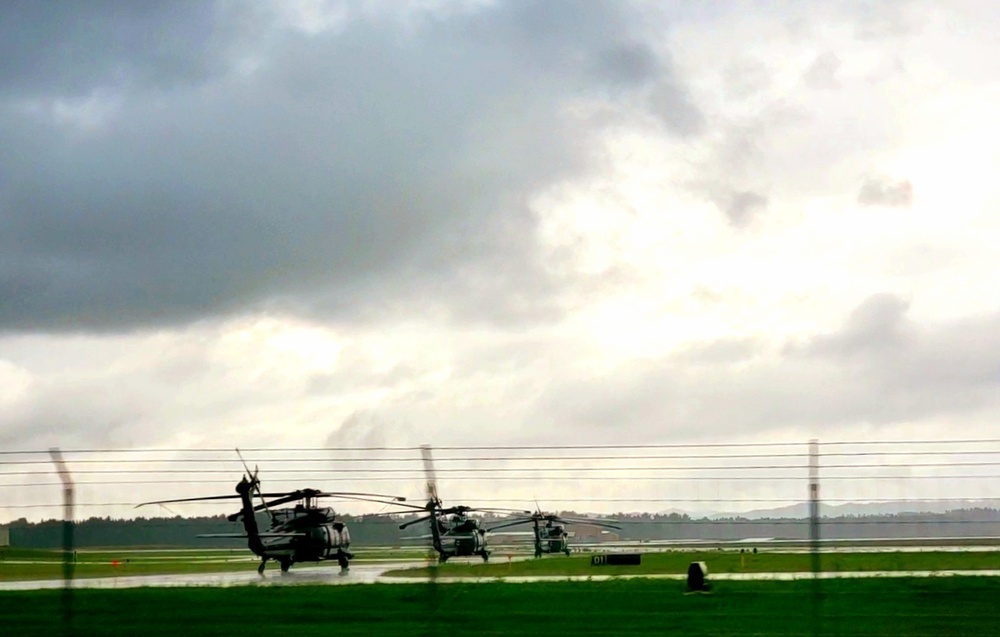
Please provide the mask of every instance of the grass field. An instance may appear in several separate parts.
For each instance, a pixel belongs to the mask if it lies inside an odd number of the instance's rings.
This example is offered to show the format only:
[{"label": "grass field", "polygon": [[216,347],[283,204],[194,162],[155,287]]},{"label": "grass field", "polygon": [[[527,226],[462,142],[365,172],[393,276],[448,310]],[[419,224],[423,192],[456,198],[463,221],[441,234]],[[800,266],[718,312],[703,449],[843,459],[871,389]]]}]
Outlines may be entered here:
[{"label": "grass field", "polygon": [[[510,562],[496,559],[488,563],[462,564],[449,563],[435,567],[439,576],[458,577],[558,576],[685,573],[689,564],[694,561],[705,561],[711,573],[740,573],[807,572],[811,570],[811,555],[804,553],[740,553],[736,551],[679,552],[642,553],[642,563],[638,566],[591,566],[590,556],[555,556],[542,559]],[[1000,569],[1000,551],[966,552],[925,552],[833,553],[821,555],[820,566],[823,571],[836,572],[869,571],[930,571],[953,570],[989,570]],[[430,572],[429,567],[388,571],[387,576],[408,577],[426,577]]]},{"label": "grass field", "polygon": [[250,636],[373,635],[580,635],[756,635],[761,637],[794,635],[913,636],[997,634],[996,600],[1000,594],[1000,578],[944,578],[770,582],[721,582],[707,595],[685,595],[681,582],[643,579],[582,582],[457,584],[445,586],[422,584],[314,587],[264,587],[97,590],[80,590],[73,592],[71,626],[61,622],[61,591],[0,592],[0,624],[19,637],[67,634],[103,636],[120,635]]},{"label": "grass field", "polygon": [[[703,552],[687,551],[644,553],[639,567],[591,567],[589,555],[555,556],[537,560],[509,561],[497,554],[490,563],[450,563],[436,567],[438,576],[458,577],[558,576],[685,573],[691,561],[706,561],[711,573],[803,572],[811,570],[810,555],[803,553],[762,552],[757,554],[715,550]],[[74,569],[74,577],[85,578],[136,575],[247,572],[256,569],[259,561],[245,549],[193,550],[109,550],[78,551]],[[840,553],[822,554],[820,562],[822,570],[831,572],[872,571],[1000,570],[1000,551],[951,552],[947,551],[928,552]],[[6,548],[0,552],[0,581],[62,578],[62,554],[58,551],[16,549]],[[426,552],[411,549],[393,550],[359,550],[354,561],[359,564],[376,560],[413,560],[425,558]],[[431,572],[427,567],[387,572],[390,577],[425,577]]]},{"label": "grass field", "polygon": [[[246,549],[184,550],[156,549],[141,550],[129,549],[83,550],[75,552],[74,576],[82,578],[133,575],[176,574],[247,571],[255,570],[260,561]],[[36,549],[21,549],[6,547],[0,550],[0,581],[51,579],[62,577],[62,551]],[[363,550],[355,553],[355,563],[376,560],[390,560],[419,559],[426,556],[427,552],[412,549],[388,550]],[[273,563],[269,567],[277,569]],[[337,563],[331,562],[335,569]]]}]

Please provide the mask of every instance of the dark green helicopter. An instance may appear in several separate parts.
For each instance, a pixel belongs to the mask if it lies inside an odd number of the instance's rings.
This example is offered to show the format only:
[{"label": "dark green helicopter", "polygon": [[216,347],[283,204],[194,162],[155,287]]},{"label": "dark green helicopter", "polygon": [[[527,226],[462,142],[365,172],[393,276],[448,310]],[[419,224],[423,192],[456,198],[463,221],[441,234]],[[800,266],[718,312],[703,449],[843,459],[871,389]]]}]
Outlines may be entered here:
[{"label": "dark green helicopter", "polygon": [[567,525],[576,524],[620,530],[613,520],[565,517],[552,513],[544,513],[537,509],[536,512],[527,517],[516,518],[488,528],[488,532],[529,523],[533,525],[534,549],[534,556],[538,558],[545,554],[552,554],[563,553],[568,556],[571,552],[569,545],[569,534],[566,530]]},{"label": "dark green helicopter", "polygon": [[[424,522],[430,522],[430,537],[440,563],[444,563],[452,557],[480,556],[484,562],[489,560],[490,552],[487,547],[487,532],[478,519],[468,516],[472,512],[513,512],[525,514],[530,511],[489,508],[479,508],[461,505],[444,508],[441,500],[438,496],[431,455],[430,446],[421,446],[427,478],[426,484],[428,501],[423,507],[411,504],[398,505],[426,511],[427,515],[406,522],[400,525],[400,530]],[[422,539],[428,536],[420,536],[406,539]]]},{"label": "dark green helicopter", "polygon": [[[262,559],[257,572],[263,574],[266,563],[271,559],[279,563],[282,572],[287,572],[293,563],[337,560],[343,575],[349,571],[349,560],[354,557],[350,550],[350,534],[347,526],[336,518],[335,512],[330,507],[319,507],[317,501],[322,496],[390,504],[406,501],[404,497],[370,493],[348,492],[326,492],[308,488],[278,493],[261,493],[256,467],[252,475],[247,467],[247,472],[236,486],[236,494],[167,500],[143,503],[136,506],[212,500],[239,499],[242,505],[239,512],[229,515],[227,519],[232,522],[242,521],[245,533],[230,533],[198,535],[203,538],[247,538],[249,550]],[[265,532],[259,529],[255,513],[264,510],[270,519],[269,527]],[[294,507],[273,510],[270,508],[297,501]],[[254,495],[262,500],[260,504],[253,505]]]}]

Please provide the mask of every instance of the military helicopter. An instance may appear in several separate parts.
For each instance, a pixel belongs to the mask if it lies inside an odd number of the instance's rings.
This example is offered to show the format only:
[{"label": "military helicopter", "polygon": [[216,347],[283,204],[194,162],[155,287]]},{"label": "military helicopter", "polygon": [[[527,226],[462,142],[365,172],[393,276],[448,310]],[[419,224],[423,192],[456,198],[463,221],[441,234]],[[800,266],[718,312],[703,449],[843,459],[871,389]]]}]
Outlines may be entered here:
[{"label": "military helicopter", "polygon": [[[278,562],[283,573],[288,571],[293,563],[322,561],[336,559],[343,575],[349,571],[349,560],[354,557],[350,550],[350,534],[347,526],[337,519],[333,509],[316,505],[319,497],[333,497],[390,504],[406,501],[404,497],[370,493],[346,492],[325,492],[309,488],[279,493],[261,493],[256,467],[252,474],[244,461],[247,472],[236,486],[236,494],[165,500],[142,503],[136,507],[155,504],[232,499],[240,499],[242,506],[239,512],[226,516],[230,522],[242,521],[245,532],[199,535],[203,538],[247,538],[249,550],[262,559],[257,572],[262,575],[269,559]],[[271,521],[267,531],[260,531],[255,513],[265,510]],[[272,510],[271,507],[297,502],[294,507]],[[260,498],[260,504],[253,505],[253,496]]]},{"label": "military helicopter", "polygon": [[565,553],[568,557],[571,553],[568,540],[570,536],[565,527],[571,524],[579,524],[621,530],[619,526],[615,525],[613,521],[588,518],[577,518],[563,517],[553,513],[545,513],[538,509],[528,517],[514,519],[489,528],[488,533],[501,529],[529,523],[533,524],[534,550],[534,556],[538,558],[545,554]]},{"label": "military helicopter", "polygon": [[[400,530],[424,522],[429,522],[433,547],[438,554],[438,563],[445,563],[450,557],[480,556],[485,563],[489,560],[490,552],[487,547],[487,530],[481,525],[479,520],[468,515],[472,512],[515,512],[527,515],[530,511],[488,508],[476,508],[463,505],[444,507],[441,500],[438,496],[430,449],[427,445],[421,447],[427,478],[427,503],[423,507],[411,504],[402,504],[398,505],[426,511],[428,515],[400,524]],[[412,539],[422,539],[428,536],[420,536]]]}]

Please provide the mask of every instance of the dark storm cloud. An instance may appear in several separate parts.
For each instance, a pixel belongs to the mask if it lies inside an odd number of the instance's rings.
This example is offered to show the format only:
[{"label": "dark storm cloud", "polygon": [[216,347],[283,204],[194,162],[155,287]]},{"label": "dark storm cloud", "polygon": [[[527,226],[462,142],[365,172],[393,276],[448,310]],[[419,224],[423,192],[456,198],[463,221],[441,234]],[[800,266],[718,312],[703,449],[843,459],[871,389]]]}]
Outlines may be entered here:
[{"label": "dark storm cloud", "polygon": [[648,45],[640,43],[618,45],[603,52],[598,56],[596,71],[599,76],[611,85],[620,85],[629,87],[646,84],[658,79],[662,71],[660,59]]},{"label": "dark storm cloud", "polygon": [[[545,276],[535,241],[530,194],[563,178],[580,175],[594,166],[589,128],[566,112],[577,98],[631,99],[628,87],[664,93],[679,105],[687,102],[668,65],[643,44],[642,17],[621,3],[513,2],[459,16],[422,21],[412,30],[393,19],[358,18],[336,32],[307,35],[201,5],[176,5],[177,17],[135,10],[108,17],[95,9],[87,31],[63,14],[17,5],[19,29],[42,41],[64,41],[68,54],[17,46],[23,60],[7,71],[0,126],[0,330],[116,330],[183,322],[209,315],[269,308],[348,319],[388,311],[435,311],[443,317],[504,322],[557,312],[552,293],[559,282]],[[94,108],[104,118],[83,128],[73,127],[73,109]]]},{"label": "dark storm cloud", "polygon": [[894,181],[886,177],[867,177],[862,184],[857,199],[858,203],[864,206],[910,207],[913,200],[913,187],[910,181],[906,180]]},{"label": "dark storm cloud", "polygon": [[538,405],[538,422],[572,424],[582,437],[606,435],[610,431],[629,431],[632,442],[644,434],[650,441],[669,436],[731,436],[792,428],[819,433],[838,426],[908,423],[939,417],[961,418],[1000,409],[1000,313],[924,327],[906,317],[907,302],[892,295],[876,295],[863,301],[836,331],[793,340],[774,351],[761,342],[725,340],[689,347],[671,356],[635,364],[600,375],[554,383]]},{"label": "dark storm cloud", "polygon": [[66,97],[85,95],[94,90],[134,83],[162,86],[178,82],[202,80],[221,69],[212,49],[220,44],[217,14],[211,3],[186,0],[167,2],[117,2],[109,0],[78,2],[63,0],[40,2],[29,0],[5,0],[0,8],[0,96],[23,98],[54,94]]}]

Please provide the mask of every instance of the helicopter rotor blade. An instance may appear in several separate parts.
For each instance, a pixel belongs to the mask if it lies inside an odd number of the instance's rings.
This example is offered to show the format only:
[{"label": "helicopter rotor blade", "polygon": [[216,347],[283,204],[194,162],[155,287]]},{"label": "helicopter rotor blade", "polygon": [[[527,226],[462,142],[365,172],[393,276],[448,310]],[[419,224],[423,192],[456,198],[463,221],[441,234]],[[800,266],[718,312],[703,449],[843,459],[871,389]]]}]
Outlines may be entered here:
[{"label": "helicopter rotor blade", "polygon": [[358,520],[366,518],[381,517],[388,517],[405,515],[410,512],[392,511],[381,511],[374,513],[363,513],[350,516],[354,519]]},{"label": "helicopter rotor blade", "polygon": [[134,508],[150,505],[157,505],[177,503],[203,501],[222,500],[237,499],[241,497],[239,494],[233,494],[231,495],[208,496],[202,497],[188,498],[172,499],[139,503]]},{"label": "helicopter rotor blade", "polygon": [[362,496],[376,498],[381,498],[396,501],[405,502],[407,497],[388,494],[361,492],[324,492],[318,495],[325,496]]},{"label": "helicopter rotor blade", "polygon": [[401,530],[415,524],[427,521],[432,519],[432,515],[422,517],[404,523],[399,526]]},{"label": "helicopter rotor blade", "polygon": [[[254,507],[255,512],[261,510],[268,506],[277,506],[305,498],[332,497],[351,500],[373,502],[381,504],[407,506],[399,503],[394,496],[390,499],[381,499],[374,497],[366,497],[359,495],[350,495],[346,493],[334,492],[320,492],[313,490],[304,490],[286,494],[278,498]],[[422,510],[424,507],[415,507]]]},{"label": "helicopter rotor blade", "polygon": [[270,506],[279,506],[286,503],[302,499],[306,496],[299,494],[292,493],[270,501],[270,502],[265,501],[254,507],[253,511],[258,511],[266,509]]},{"label": "helicopter rotor blade", "polygon": [[411,509],[418,511],[428,511],[429,509],[426,504],[421,505],[405,502],[390,502],[395,506],[405,507]]},{"label": "helicopter rotor blade", "polygon": [[499,529],[521,525],[530,523],[534,521],[534,518],[529,517],[510,521],[497,525],[489,527],[486,529],[489,533]]},{"label": "helicopter rotor blade", "polygon": [[371,502],[388,505],[409,506],[400,502],[395,498],[386,499],[375,497],[368,497],[360,495],[350,495],[342,493],[322,493],[317,496],[320,497],[331,497],[339,499]]},{"label": "helicopter rotor blade", "polygon": [[621,527],[614,524],[608,521],[580,518],[565,518],[557,516],[553,521],[566,523],[567,524],[581,524],[606,528],[621,530]]},{"label": "helicopter rotor blade", "polygon": [[248,466],[238,448],[235,448],[236,452],[248,475],[250,476],[251,484],[261,501],[261,506],[253,508],[256,511],[262,509],[266,510],[269,517],[273,517],[263,496],[260,489],[258,475],[259,466],[255,466],[253,473],[251,474]]},{"label": "helicopter rotor blade", "polygon": [[[204,501],[239,499],[243,497],[238,494],[228,494],[224,495],[210,496],[188,498],[184,498],[145,502],[135,505],[135,508],[156,504],[160,505],[165,504]],[[266,498],[285,497],[288,493],[264,493],[260,495]]]},{"label": "helicopter rotor blade", "polygon": [[513,513],[521,515],[531,515],[531,511],[520,509],[506,508],[484,507],[457,506],[441,511],[450,513],[457,512],[475,512],[498,513]]},{"label": "helicopter rotor blade", "polygon": [[235,450],[240,460],[243,465],[245,470],[248,477],[249,478],[255,477],[256,472],[251,472],[248,465],[237,447]]}]

